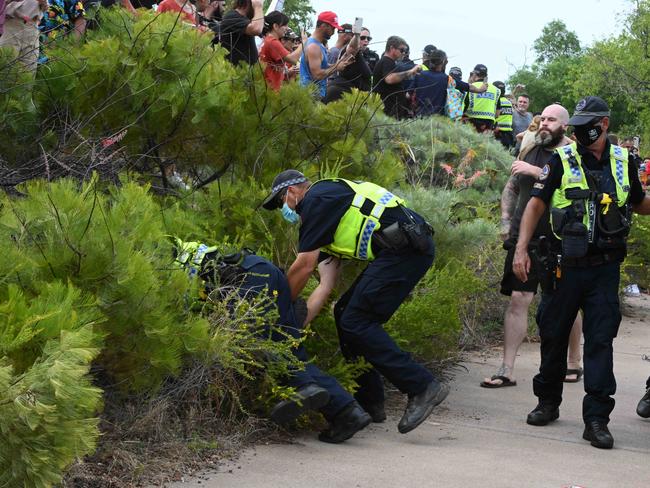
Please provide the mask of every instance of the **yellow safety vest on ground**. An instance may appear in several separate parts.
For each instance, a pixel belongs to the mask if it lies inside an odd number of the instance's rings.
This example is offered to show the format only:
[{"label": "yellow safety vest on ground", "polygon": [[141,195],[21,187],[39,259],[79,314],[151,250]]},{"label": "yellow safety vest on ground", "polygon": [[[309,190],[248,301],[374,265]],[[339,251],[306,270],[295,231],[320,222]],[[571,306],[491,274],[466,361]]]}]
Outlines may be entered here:
[{"label": "yellow safety vest on ground", "polygon": [[[488,84],[488,89],[482,93],[469,93],[469,104],[465,114],[469,118],[495,121],[497,102],[500,96],[500,90],[492,84]],[[479,89],[483,85],[482,81],[471,84]]]},{"label": "yellow safety vest on ground", "polygon": [[496,119],[496,124],[498,128],[501,132],[512,132],[513,128],[512,126],[513,118],[513,104],[509,99],[505,97],[501,97],[500,100],[501,109],[500,110],[500,115]]},{"label": "yellow safety vest on ground", "polygon": [[[367,182],[355,182],[337,178],[321,180],[315,183],[315,185],[323,181],[336,181],[346,183],[355,193],[352,203],[343,216],[335,232],[334,241],[322,250],[328,254],[343,258],[372,261],[374,257],[371,244],[372,236],[381,226],[379,220],[386,208],[393,208],[405,204],[404,200],[396,196],[389,191],[373,183]],[[362,208],[367,200],[374,204],[369,208],[368,215],[362,213]]]}]

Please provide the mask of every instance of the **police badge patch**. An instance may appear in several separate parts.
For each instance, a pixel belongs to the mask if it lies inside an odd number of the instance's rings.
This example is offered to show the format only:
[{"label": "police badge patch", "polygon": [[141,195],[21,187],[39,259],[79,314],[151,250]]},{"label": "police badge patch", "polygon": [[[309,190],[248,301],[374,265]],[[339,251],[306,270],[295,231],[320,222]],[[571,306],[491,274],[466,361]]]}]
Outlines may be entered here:
[{"label": "police badge patch", "polygon": [[585,107],[587,103],[587,99],[583,99],[579,101],[575,108],[575,109],[577,112],[582,111]]},{"label": "police badge patch", "polygon": [[550,166],[551,165],[547,164],[542,168],[542,170],[538,178],[539,181],[543,181],[547,179],[550,173]]}]

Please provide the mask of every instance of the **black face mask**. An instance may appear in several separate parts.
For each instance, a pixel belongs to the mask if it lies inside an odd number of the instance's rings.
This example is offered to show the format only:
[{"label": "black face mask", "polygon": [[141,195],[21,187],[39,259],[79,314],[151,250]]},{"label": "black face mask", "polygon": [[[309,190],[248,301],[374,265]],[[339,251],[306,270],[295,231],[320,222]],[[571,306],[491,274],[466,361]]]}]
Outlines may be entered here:
[{"label": "black face mask", "polygon": [[574,133],[577,140],[582,146],[589,146],[598,140],[601,135],[603,131],[602,127],[593,123],[581,126],[576,126],[574,129]]}]

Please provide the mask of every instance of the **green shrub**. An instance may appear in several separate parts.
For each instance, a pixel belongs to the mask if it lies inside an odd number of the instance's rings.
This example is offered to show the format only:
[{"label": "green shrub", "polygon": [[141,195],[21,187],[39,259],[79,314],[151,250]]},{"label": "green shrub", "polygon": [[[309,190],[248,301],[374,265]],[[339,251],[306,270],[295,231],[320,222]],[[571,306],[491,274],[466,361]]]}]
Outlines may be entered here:
[{"label": "green shrub", "polygon": [[649,269],[650,257],[650,217],[646,216],[635,216],[628,244],[628,256],[625,262],[624,269],[632,283],[636,283],[640,286],[647,289],[650,288],[650,273]]},{"label": "green shrub", "polygon": [[386,325],[386,329],[401,346],[428,362],[444,362],[457,353],[463,326],[461,319],[461,312],[468,302],[471,296],[484,289],[485,285],[477,278],[472,270],[467,268],[460,263],[451,261],[441,269],[433,269],[423,278],[407,301],[402,305]]},{"label": "green shrub", "polygon": [[[21,373],[12,364],[11,360],[5,356],[0,359],[0,434],[2,438],[0,445],[0,483],[4,486],[17,486],[46,488],[60,481],[63,470],[77,458],[93,452],[99,435],[97,414],[100,404],[101,390],[91,385],[88,374],[91,362],[98,352],[94,345],[97,341],[92,325],[82,323],[80,315],[75,322],[60,324],[58,337],[45,341],[38,359]],[[31,316],[32,322],[39,322],[39,316]],[[2,334],[3,343],[8,340],[7,334]]]}]

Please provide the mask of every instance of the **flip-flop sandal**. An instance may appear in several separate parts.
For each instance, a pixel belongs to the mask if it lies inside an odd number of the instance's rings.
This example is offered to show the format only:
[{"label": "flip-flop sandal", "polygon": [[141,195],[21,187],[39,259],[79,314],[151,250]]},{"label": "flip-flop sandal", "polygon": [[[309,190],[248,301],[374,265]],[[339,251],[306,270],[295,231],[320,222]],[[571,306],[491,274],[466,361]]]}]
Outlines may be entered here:
[{"label": "flip-flop sandal", "polygon": [[495,375],[491,377],[491,380],[499,380],[502,382],[497,384],[488,382],[483,380],[480,384],[481,387],[493,389],[505,387],[516,386],[517,382],[509,379],[508,377],[499,375]]},{"label": "flip-flop sandal", "polygon": [[[575,383],[579,382],[583,375],[583,368],[581,367],[582,368],[572,369],[567,369],[564,381],[564,382],[569,383]],[[569,375],[576,375],[576,379],[567,379],[566,376],[568,376]]]}]

